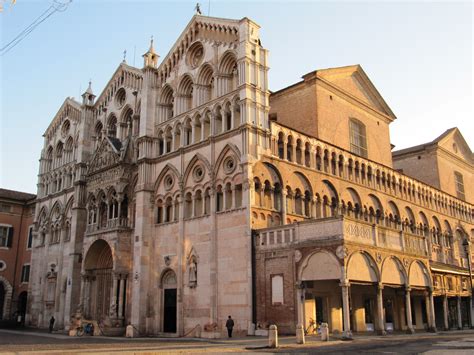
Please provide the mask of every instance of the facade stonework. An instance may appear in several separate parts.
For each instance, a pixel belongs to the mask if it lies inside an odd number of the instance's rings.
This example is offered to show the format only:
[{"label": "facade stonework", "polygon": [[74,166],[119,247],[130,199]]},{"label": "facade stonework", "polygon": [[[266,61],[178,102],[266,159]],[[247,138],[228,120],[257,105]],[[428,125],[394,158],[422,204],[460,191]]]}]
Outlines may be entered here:
[{"label": "facade stonework", "polygon": [[52,315],[60,328],[70,329],[72,317],[98,322],[106,334],[123,334],[125,325],[132,324],[138,334],[223,337],[228,314],[235,320],[235,333],[246,334],[275,322],[283,332],[292,333],[299,322],[307,328],[311,319],[328,322],[332,332],[408,330],[434,328],[440,321],[435,302],[443,302],[443,326],[471,324],[472,303],[468,266],[471,261],[462,243],[474,237],[474,208],[470,194],[465,200],[393,169],[388,125],[396,118],[360,66],[329,69],[307,73],[302,82],[269,95],[267,51],[261,45],[258,25],[249,19],[233,20],[195,15],[161,63],[152,43],[140,69],[121,63],[98,99],[89,85],[81,103],[67,99],[46,131],[38,184],[28,323],[44,328]]}]

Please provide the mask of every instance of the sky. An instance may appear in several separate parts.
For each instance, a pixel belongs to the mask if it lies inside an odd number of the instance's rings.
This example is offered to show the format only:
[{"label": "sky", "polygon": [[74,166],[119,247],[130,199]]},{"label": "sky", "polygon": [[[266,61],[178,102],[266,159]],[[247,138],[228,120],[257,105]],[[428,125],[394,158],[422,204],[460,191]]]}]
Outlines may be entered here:
[{"label": "sky", "polygon": [[[431,141],[449,128],[457,126],[470,146],[474,150],[473,69],[473,6],[472,2],[384,1],[233,1],[201,0],[202,15],[239,19],[247,16],[260,25],[262,45],[269,50],[269,71],[270,90],[275,91],[301,80],[301,76],[316,69],[360,64],[397,117],[390,127],[391,142],[399,149]],[[15,47],[0,58],[0,187],[35,193],[40,153],[44,143],[42,135],[67,96],[79,98],[91,78],[94,93],[98,96],[122,60],[125,49],[127,64],[142,67],[142,54],[148,49],[150,37],[154,36],[155,50],[164,58],[193,15],[196,1],[139,1],[73,0],[64,12],[56,12],[40,25]],[[17,0],[15,5],[9,7],[9,0],[0,1],[5,5],[0,17],[0,39],[2,47],[28,26],[51,5],[52,1]]]}]

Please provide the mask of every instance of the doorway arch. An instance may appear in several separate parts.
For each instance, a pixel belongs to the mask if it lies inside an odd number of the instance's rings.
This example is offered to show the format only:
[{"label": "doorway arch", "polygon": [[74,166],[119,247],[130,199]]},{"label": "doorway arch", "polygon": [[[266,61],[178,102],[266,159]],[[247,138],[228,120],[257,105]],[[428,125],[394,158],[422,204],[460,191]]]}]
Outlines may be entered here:
[{"label": "doorway arch", "polygon": [[106,317],[110,315],[111,306],[117,306],[111,304],[111,292],[113,281],[113,260],[112,251],[109,245],[105,240],[99,239],[92,244],[87,253],[84,263],[85,272],[88,277],[88,282],[84,285],[86,294],[85,307],[85,312],[87,317],[98,320]]}]

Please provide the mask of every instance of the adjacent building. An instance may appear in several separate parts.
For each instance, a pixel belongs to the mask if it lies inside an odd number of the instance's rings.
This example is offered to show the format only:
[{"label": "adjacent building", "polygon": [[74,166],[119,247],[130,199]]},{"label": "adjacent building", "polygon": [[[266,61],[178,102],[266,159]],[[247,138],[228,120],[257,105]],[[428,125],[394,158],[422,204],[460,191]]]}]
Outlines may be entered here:
[{"label": "adjacent building", "polygon": [[23,322],[25,318],[27,304],[28,290],[28,286],[31,266],[30,262],[33,239],[33,224],[35,209],[35,201],[36,195],[4,189],[0,189],[0,320],[13,320]]},{"label": "adjacent building", "polygon": [[[68,329],[73,316],[99,322],[106,333],[119,335],[127,324],[135,325],[138,334],[167,334],[221,337],[228,314],[233,316],[236,333],[246,334],[275,322],[283,332],[294,332],[297,323],[328,322],[331,332],[385,331],[462,327],[472,325],[469,243],[474,236],[474,207],[469,192],[462,198],[447,187],[413,175],[391,151],[389,125],[396,117],[359,65],[321,70],[305,74],[302,81],[272,94],[268,88],[268,52],[261,44],[258,24],[247,18],[233,20],[195,15],[161,62],[151,42],[141,69],[121,63],[98,98],[89,85],[80,102],[67,98],[47,129],[40,161],[28,318],[28,323],[44,328],[52,315],[60,328]],[[472,153],[457,129],[455,134],[446,136],[446,145],[456,144],[462,152],[454,168],[452,157],[437,165],[440,177],[458,170],[466,181],[472,181]]]}]

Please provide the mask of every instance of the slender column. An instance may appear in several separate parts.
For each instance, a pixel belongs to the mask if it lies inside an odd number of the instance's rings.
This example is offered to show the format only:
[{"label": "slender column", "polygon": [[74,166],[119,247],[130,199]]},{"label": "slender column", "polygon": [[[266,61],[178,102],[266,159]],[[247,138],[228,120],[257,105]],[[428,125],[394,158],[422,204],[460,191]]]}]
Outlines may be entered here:
[{"label": "slender column", "polygon": [[343,322],[343,338],[352,338],[352,334],[350,324],[350,317],[349,294],[349,288],[350,284],[349,284],[348,280],[345,280],[340,284],[342,293],[342,300]]},{"label": "slender column", "polygon": [[432,288],[428,288],[428,290],[425,295],[425,299],[426,311],[428,323],[428,331],[431,332],[436,332],[436,321],[434,309],[434,302],[433,297]]},{"label": "slender column", "polygon": [[203,117],[200,118],[201,128],[201,136],[200,140],[202,141],[204,140],[205,130],[205,118]]},{"label": "slender column", "polygon": [[283,159],[286,160],[288,159],[287,154],[287,143],[286,139],[284,139],[283,144]]},{"label": "slender column", "polygon": [[233,186],[231,187],[232,195],[231,209],[235,209],[236,205],[236,191],[235,186]]},{"label": "slender column", "polygon": [[176,132],[174,129],[172,132],[172,136],[171,151],[174,151],[175,149],[176,136]]},{"label": "slender column", "polygon": [[110,299],[111,305],[114,305],[115,307],[114,312],[115,310],[115,318],[117,315],[116,309],[117,305],[117,297],[116,299],[118,285],[118,281],[119,275],[115,274],[113,274],[113,286],[111,290],[111,294]]},{"label": "slender column", "polygon": [[196,203],[195,205],[196,199],[194,195],[191,196],[192,200],[192,203],[191,216],[189,217],[193,218],[196,214],[195,207],[196,209]]},{"label": "slender column", "polygon": [[384,284],[380,283],[377,286],[377,327],[378,327],[377,331],[378,335],[386,335],[384,319],[383,300],[383,285]]},{"label": "slender column", "polygon": [[297,312],[298,324],[302,324],[306,327],[304,323],[304,289],[300,286],[302,282],[298,283],[296,295],[297,299]]},{"label": "slender column", "polygon": [[461,296],[457,296],[457,311],[458,325],[458,329],[461,330],[462,328],[462,321],[461,304]]},{"label": "slender column", "polygon": [[283,188],[282,191],[281,211],[281,217],[282,219],[281,224],[284,225],[286,224],[287,212],[286,203],[287,193],[286,189]]},{"label": "slender column", "polygon": [[314,195],[311,200],[312,201],[311,208],[311,217],[315,219],[316,217],[317,219],[317,199]]},{"label": "slender column", "polygon": [[164,154],[168,153],[167,150],[167,141],[166,132],[163,137],[163,147],[162,154]]},{"label": "slender column", "polygon": [[121,318],[123,317],[124,294],[124,290],[126,277],[127,276],[121,275],[120,281],[119,294],[119,302],[118,317]]},{"label": "slender column", "polygon": [[234,129],[235,128],[234,125],[234,117],[235,105],[231,105],[230,107],[231,113],[231,125],[230,129]]},{"label": "slender column", "polygon": [[407,322],[407,333],[412,334],[414,333],[414,331],[412,323],[411,301],[411,290],[408,286],[405,291],[406,316]]},{"label": "slender column", "polygon": [[195,142],[195,136],[196,124],[193,119],[193,121],[191,123],[191,142],[189,143],[194,144]]},{"label": "slender column", "polygon": [[[470,326],[472,330],[474,327],[474,318],[473,301],[472,296],[470,296],[469,299],[469,306],[470,322]],[[472,289],[471,287],[471,291],[472,293]]]},{"label": "slender column", "polygon": [[444,326],[445,330],[449,330],[448,315],[448,302],[447,297],[445,294],[443,297],[443,306]]}]

